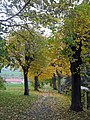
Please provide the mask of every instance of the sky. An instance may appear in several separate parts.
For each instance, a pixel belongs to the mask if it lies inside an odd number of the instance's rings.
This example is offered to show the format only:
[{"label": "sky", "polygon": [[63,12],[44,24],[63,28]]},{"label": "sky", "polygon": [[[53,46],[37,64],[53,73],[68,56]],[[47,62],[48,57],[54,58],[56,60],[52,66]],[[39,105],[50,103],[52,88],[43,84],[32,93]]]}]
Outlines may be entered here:
[{"label": "sky", "polygon": [[[6,14],[3,13],[4,11],[5,13],[5,11],[2,6],[1,4],[4,0],[0,0],[0,19],[3,20],[1,19],[6,19],[7,18]],[[47,28],[45,28],[41,26],[41,31],[45,31],[43,35],[46,36],[50,36],[51,34],[51,30]],[[16,8],[14,7],[12,8],[13,12],[17,13],[18,12]],[[15,20],[19,22],[17,23],[21,22],[20,23],[23,21],[19,20],[20,19],[15,17]],[[81,4],[83,0],[79,0],[81,1],[77,4]],[[10,5],[11,2],[10,0],[10,4],[8,1],[7,3],[8,5],[6,6]],[[1,12],[1,8],[2,10],[3,11],[1,14]],[[43,0],[41,0],[42,2],[43,4]],[[60,0],[55,0],[58,1]],[[7,1],[9,0],[6,0]],[[33,11],[33,8],[32,9]]]}]

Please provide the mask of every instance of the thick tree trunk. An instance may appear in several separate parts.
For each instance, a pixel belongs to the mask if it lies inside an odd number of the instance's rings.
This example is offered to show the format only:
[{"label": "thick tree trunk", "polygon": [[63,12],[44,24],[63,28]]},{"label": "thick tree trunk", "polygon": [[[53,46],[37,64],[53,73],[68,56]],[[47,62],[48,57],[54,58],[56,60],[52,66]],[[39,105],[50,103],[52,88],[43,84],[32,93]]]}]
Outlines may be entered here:
[{"label": "thick tree trunk", "polygon": [[27,69],[23,69],[24,75],[24,95],[29,95],[28,82],[28,76],[27,78],[28,70]]},{"label": "thick tree trunk", "polygon": [[52,81],[53,85],[53,89],[56,90],[57,90],[56,83],[56,76],[54,72],[53,75]]},{"label": "thick tree trunk", "polygon": [[79,67],[74,67],[76,66],[74,65],[78,63],[72,63],[71,65],[72,73],[72,97],[71,106],[71,110],[77,111],[81,111],[82,110],[81,97],[81,79],[79,69],[77,73],[77,68]]},{"label": "thick tree trunk", "polygon": [[73,57],[73,62],[72,60],[70,64],[71,64],[72,81],[72,98],[71,105],[70,109],[79,112],[77,111],[82,111],[81,96],[81,84],[80,69],[80,65],[82,64],[81,55],[81,44],[79,44],[79,46],[78,51],[76,47],[72,47],[72,50],[74,53],[72,57]]},{"label": "thick tree trunk", "polygon": [[35,76],[34,79],[35,80],[34,85],[34,90],[39,91],[38,88],[38,76]]}]

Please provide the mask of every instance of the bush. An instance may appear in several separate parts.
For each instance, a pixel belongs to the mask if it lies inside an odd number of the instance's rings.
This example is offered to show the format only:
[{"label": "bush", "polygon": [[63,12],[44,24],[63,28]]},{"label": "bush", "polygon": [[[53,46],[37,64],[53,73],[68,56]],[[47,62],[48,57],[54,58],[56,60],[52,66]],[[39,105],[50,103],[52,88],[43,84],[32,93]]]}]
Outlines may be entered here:
[{"label": "bush", "polygon": [[5,85],[5,81],[0,75],[0,90],[5,90],[6,89]]}]

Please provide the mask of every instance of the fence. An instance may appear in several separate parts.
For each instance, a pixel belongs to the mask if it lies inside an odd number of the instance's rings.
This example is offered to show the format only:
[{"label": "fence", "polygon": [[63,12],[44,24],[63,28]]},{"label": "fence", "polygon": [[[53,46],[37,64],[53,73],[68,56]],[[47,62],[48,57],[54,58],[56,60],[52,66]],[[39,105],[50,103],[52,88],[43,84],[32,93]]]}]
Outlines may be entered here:
[{"label": "fence", "polygon": [[81,95],[81,99],[83,107],[83,108],[88,109],[90,109],[90,90],[88,89],[82,89]]},{"label": "fence", "polygon": [[90,92],[87,92],[87,109],[90,109]]}]

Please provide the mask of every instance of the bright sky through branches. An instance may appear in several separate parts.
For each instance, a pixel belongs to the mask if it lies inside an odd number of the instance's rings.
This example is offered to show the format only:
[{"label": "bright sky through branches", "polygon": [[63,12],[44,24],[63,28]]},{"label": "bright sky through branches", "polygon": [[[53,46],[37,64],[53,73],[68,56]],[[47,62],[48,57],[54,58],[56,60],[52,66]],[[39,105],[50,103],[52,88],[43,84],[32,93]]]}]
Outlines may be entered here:
[{"label": "bright sky through branches", "polygon": [[[11,17],[12,15],[17,14],[19,12],[15,6],[11,6],[12,4],[11,3],[12,1],[9,0],[9,3],[8,0],[2,0],[0,1],[0,20],[5,20],[8,19],[9,16]],[[44,34],[45,36],[49,36],[51,34],[51,30],[47,29],[47,28],[43,28],[43,27],[41,27],[41,31],[44,32]],[[20,19],[17,15],[12,18],[18,24],[23,24],[23,20]],[[21,6],[24,6],[25,3],[24,2],[21,2]],[[8,23],[8,21],[6,21],[4,22],[5,24],[9,25],[10,23]],[[38,10],[32,7],[30,8],[33,10],[33,9],[37,11]],[[80,2],[78,4],[81,4],[83,0],[80,0]],[[77,4],[77,0],[76,0],[76,2],[74,2],[74,4]],[[30,24],[30,21],[27,21],[27,23],[29,23]],[[44,0],[41,0],[42,1],[42,5]],[[59,0],[56,0],[57,2],[59,2]],[[48,0],[50,2],[50,0]],[[11,6],[11,7],[10,6]],[[10,12],[10,13],[9,13]]]}]

